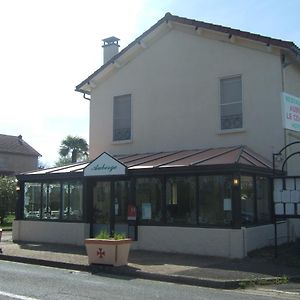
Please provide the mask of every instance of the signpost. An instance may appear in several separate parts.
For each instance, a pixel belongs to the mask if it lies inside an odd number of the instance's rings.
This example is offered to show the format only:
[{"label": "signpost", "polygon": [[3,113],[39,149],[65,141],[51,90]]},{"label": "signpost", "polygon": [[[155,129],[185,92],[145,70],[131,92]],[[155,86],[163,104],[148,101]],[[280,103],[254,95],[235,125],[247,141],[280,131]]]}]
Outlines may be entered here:
[{"label": "signpost", "polygon": [[294,96],[283,92],[282,95],[282,109],[283,127],[287,129],[300,132],[300,98]]}]

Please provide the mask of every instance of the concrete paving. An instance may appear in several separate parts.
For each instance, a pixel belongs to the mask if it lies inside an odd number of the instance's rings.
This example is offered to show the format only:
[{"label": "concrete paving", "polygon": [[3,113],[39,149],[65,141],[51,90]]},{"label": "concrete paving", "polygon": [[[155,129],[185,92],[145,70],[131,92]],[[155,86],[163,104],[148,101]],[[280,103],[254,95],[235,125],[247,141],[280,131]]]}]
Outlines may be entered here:
[{"label": "concrete paving", "polygon": [[3,252],[0,256],[0,259],[5,260],[36,264],[97,273],[104,273],[171,282],[212,287],[217,288],[236,288],[254,283],[261,284],[269,283],[270,284],[279,282],[282,278],[300,279],[300,269],[296,267],[286,265],[281,263],[279,264],[273,259],[267,259],[263,257],[254,257],[242,259],[231,259],[216,257],[176,254],[158,252],[135,250],[130,251],[129,262],[127,266],[117,267],[98,265],[89,266],[86,252],[84,247],[65,245],[33,243],[12,243],[11,232],[3,232],[2,239],[0,245]]}]

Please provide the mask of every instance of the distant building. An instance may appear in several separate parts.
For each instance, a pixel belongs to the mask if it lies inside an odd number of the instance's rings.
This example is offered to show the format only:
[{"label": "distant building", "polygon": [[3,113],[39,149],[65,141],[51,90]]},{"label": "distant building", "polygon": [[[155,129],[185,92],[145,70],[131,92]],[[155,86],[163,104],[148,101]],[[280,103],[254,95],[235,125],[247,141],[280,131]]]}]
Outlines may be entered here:
[{"label": "distant building", "polygon": [[42,155],[24,141],[21,135],[15,136],[0,134],[0,175],[14,175],[18,173],[32,170],[37,169],[38,165],[38,157]]}]

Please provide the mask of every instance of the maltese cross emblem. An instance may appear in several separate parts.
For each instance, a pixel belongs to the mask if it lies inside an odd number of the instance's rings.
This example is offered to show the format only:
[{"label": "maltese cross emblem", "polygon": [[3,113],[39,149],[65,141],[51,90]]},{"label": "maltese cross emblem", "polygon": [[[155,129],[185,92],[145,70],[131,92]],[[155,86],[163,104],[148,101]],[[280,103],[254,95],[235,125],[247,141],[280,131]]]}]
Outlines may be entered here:
[{"label": "maltese cross emblem", "polygon": [[99,258],[103,258],[105,255],[105,251],[101,248],[100,247],[97,251],[97,255]]}]

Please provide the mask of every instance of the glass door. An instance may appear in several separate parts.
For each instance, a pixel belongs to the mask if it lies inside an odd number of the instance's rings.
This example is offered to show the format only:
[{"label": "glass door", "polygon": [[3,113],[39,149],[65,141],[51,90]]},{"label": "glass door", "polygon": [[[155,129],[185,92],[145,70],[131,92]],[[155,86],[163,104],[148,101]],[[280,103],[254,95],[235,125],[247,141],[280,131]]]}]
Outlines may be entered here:
[{"label": "glass door", "polygon": [[95,236],[103,230],[105,230],[111,233],[123,233],[128,234],[128,222],[127,218],[128,210],[128,205],[130,190],[130,181],[122,180],[116,181],[98,181],[95,186],[93,190],[93,236]]},{"label": "glass door", "polygon": [[130,181],[127,181],[124,180],[120,181],[114,181],[113,184],[114,184],[113,189],[113,198],[114,202],[113,209],[114,217],[113,215],[114,225],[114,232],[119,233],[123,233],[128,234],[128,222],[127,218],[128,210],[128,206],[130,191]]},{"label": "glass door", "polygon": [[110,232],[111,228],[111,219],[110,215],[111,207],[111,181],[100,181],[96,183],[96,184],[93,190],[93,235],[95,236],[103,230]]}]

